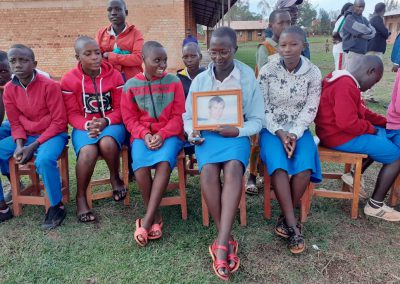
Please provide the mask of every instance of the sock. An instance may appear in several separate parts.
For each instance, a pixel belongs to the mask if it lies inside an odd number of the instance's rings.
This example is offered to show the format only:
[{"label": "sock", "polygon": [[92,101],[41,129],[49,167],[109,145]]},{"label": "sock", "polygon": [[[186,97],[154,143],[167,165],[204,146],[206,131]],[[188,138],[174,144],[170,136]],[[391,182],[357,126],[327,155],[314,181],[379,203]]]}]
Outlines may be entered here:
[{"label": "sock", "polygon": [[384,202],[382,201],[377,201],[371,198],[370,198],[368,202],[369,205],[375,209],[381,208],[384,204]]}]

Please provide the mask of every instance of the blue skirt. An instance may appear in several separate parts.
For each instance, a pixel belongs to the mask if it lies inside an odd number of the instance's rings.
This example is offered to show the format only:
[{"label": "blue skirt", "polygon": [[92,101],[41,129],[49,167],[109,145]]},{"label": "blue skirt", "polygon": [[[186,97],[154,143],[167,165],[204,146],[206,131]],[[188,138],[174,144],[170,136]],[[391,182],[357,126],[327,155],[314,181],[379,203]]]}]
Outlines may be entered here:
[{"label": "blue skirt", "polygon": [[309,130],[306,130],[301,138],[297,140],[295,150],[293,156],[289,159],[280,139],[278,136],[271,134],[268,130],[263,129],[260,134],[260,157],[267,166],[269,176],[273,174],[275,170],[280,169],[285,170],[290,175],[294,175],[307,170],[311,170],[311,182],[322,182],[322,174],[319,156],[317,147]]},{"label": "blue skirt", "polygon": [[125,139],[125,134],[126,130],[123,124],[116,124],[114,125],[110,125],[104,128],[100,135],[96,138],[90,138],[87,131],[83,130],[73,129],[72,134],[72,143],[77,157],[81,148],[87,145],[97,144],[103,137],[109,136],[113,138],[117,144],[120,149]]},{"label": "blue skirt", "polygon": [[216,133],[208,131],[202,131],[201,134],[205,141],[200,145],[195,145],[195,153],[198,164],[199,171],[201,171],[202,167],[207,164],[216,163],[221,163],[232,160],[236,160],[240,161],[243,165],[245,170],[248,164],[250,153],[250,140],[248,136],[242,137],[224,137]]},{"label": "blue skirt", "polygon": [[167,162],[170,164],[171,170],[175,167],[176,163],[176,158],[183,146],[184,142],[176,136],[171,137],[167,138],[161,148],[157,150],[152,150],[148,149],[143,139],[135,139],[132,144],[131,157],[132,155],[132,164],[133,172],[143,167],[150,167],[155,165],[160,162]]}]

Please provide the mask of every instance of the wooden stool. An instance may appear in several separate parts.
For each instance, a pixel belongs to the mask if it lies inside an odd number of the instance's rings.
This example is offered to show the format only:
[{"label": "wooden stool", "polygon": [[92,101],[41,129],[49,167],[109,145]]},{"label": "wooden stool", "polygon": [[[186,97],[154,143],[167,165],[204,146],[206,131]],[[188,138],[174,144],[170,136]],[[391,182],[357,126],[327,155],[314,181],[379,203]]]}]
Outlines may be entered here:
[{"label": "wooden stool", "polygon": [[179,195],[173,196],[163,197],[161,201],[160,206],[164,206],[181,205],[181,215],[183,220],[187,220],[187,208],[186,189],[186,185],[185,162],[185,155],[183,150],[177,155],[177,165],[179,182],[171,182],[168,184],[167,191],[170,191],[178,189],[179,191]]},{"label": "wooden stool", "polygon": [[[276,198],[275,192],[271,189],[271,180],[269,175],[268,174],[267,168],[265,164],[263,162],[264,182],[264,218],[269,219],[271,219],[271,200]],[[310,182],[306,190],[301,198],[300,211],[300,222],[302,223],[306,222],[307,218],[308,211],[307,208],[309,208],[310,200],[310,193],[312,193],[313,189],[313,184]]]},{"label": "wooden stool", "polygon": [[[362,165],[363,159],[367,158],[368,156],[364,154],[352,153],[338,151],[319,146],[321,147],[318,147],[319,155],[321,162],[325,162],[338,163],[344,164],[344,173],[350,172],[352,165],[355,165],[354,181],[353,186],[353,191],[351,192],[348,185],[343,182],[341,191],[337,191],[321,188],[313,189],[311,194],[310,192],[310,201],[306,210],[307,214],[311,204],[311,200],[313,196],[326,197],[331,198],[348,199],[352,200],[351,218],[356,219],[358,215],[359,198],[359,194],[361,185],[361,175]],[[329,173],[323,172],[323,178],[330,179],[334,179],[341,180],[342,173]]]},{"label": "wooden stool", "polygon": [[[97,200],[112,197],[114,192],[111,190],[93,193],[93,187],[96,186],[105,185],[110,184],[110,178],[103,178],[105,179],[91,180],[89,184],[86,192],[87,200],[88,205],[91,210],[92,204],[94,200]],[[121,149],[120,154],[122,161],[121,165],[122,171],[122,179],[124,184],[128,189],[129,179],[129,171],[128,166],[129,168],[128,155],[128,147],[124,144]],[[124,200],[124,205],[128,206],[130,202],[129,195],[129,189]],[[102,156],[99,156],[98,160],[103,160]]]},{"label": "wooden stool", "polygon": [[[242,182],[242,190],[241,197],[238,208],[239,208],[240,214],[240,225],[243,226],[247,226],[247,217],[246,204],[245,183],[245,178],[243,175]],[[202,216],[203,226],[209,226],[209,211],[205,200],[203,196],[203,194],[201,194],[202,206]]]},{"label": "wooden stool", "polygon": [[400,174],[396,179],[391,188],[391,190],[389,198],[388,204],[393,207],[397,206],[398,203],[400,198]]},{"label": "wooden stool", "polygon": [[[46,212],[50,206],[49,200],[43,184],[40,180],[34,165],[35,158],[32,158],[29,162],[24,165],[18,165],[16,161],[13,157],[9,159],[10,176],[10,180],[13,202],[13,214],[19,217],[22,213],[22,205],[25,204],[45,206]],[[61,178],[61,188],[63,199],[62,198],[63,203],[69,202],[70,196],[69,188],[68,155],[68,147],[65,147],[57,162]],[[20,181],[22,176],[30,176],[31,183],[21,193],[21,186]],[[44,196],[40,193],[44,189]]]}]

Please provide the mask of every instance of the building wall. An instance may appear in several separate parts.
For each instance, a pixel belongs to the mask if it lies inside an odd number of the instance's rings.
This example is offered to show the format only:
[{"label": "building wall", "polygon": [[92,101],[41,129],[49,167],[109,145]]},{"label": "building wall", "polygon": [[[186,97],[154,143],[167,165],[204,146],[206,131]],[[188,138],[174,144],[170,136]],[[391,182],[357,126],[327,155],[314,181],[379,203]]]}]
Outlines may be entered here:
[{"label": "building wall", "polygon": [[396,37],[400,31],[400,15],[394,15],[396,16],[391,16],[385,17],[385,25],[389,30],[391,33],[391,35],[388,40],[389,43],[394,43]]},{"label": "building wall", "polygon": [[264,40],[265,39],[265,35],[263,30],[239,30],[241,31],[236,31],[237,35],[237,38],[238,42],[258,41],[259,42]]},{"label": "building wall", "polygon": [[[27,44],[34,49],[38,62],[38,68],[50,73],[54,77],[59,78],[67,71],[75,66],[76,62],[74,55],[73,44],[78,35],[94,36],[99,28],[109,25],[106,9],[107,0],[69,0],[65,1],[55,0],[0,0],[0,50],[7,50],[12,44],[19,43]],[[185,34],[185,28],[193,24],[190,0],[155,0],[151,1],[133,0],[125,0],[129,11],[127,21],[140,29],[144,36],[145,40],[156,40],[160,42],[167,48],[170,71],[175,70],[182,65],[180,51],[181,44]]]}]

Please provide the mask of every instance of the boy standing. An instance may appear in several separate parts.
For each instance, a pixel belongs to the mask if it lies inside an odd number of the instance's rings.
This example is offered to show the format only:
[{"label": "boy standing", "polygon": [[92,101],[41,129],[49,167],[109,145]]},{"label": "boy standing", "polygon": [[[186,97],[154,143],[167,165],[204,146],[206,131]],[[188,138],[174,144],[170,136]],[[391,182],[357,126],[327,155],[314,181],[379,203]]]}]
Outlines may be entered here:
[{"label": "boy standing", "polygon": [[104,59],[113,65],[113,67],[121,73],[125,81],[133,77],[138,73],[143,72],[142,65],[142,55],[141,51],[144,41],[141,32],[133,25],[128,24],[125,17],[129,14],[124,0],[110,0],[107,7],[108,17],[111,25],[103,28],[99,30],[96,36],[96,40],[100,47]]},{"label": "boy standing", "polygon": [[[367,154],[373,160],[383,164],[378,176],[373,194],[364,209],[364,214],[390,221],[400,221],[400,213],[384,204],[384,200],[389,190],[400,171],[400,148],[392,142],[386,132],[386,118],[371,111],[364,104],[361,98],[361,92],[369,89],[381,79],[383,74],[383,62],[376,56],[367,55],[360,58],[355,58],[352,64],[345,70],[335,71],[324,78],[322,85],[322,93],[318,113],[315,120],[316,126],[316,132],[322,144],[333,149],[346,152]],[[370,163],[367,159],[363,165],[362,173]]]},{"label": "boy standing", "polygon": [[[19,164],[25,164],[35,155],[35,166],[43,181],[51,206],[47,212],[45,220],[42,225],[42,229],[52,229],[60,225],[66,216],[66,212],[62,200],[60,175],[57,166],[57,161],[68,141],[67,128],[67,117],[59,84],[39,74],[34,70],[37,64],[33,51],[28,47],[21,44],[16,44],[7,52],[11,70],[15,76],[5,87],[3,97],[5,107],[11,126],[11,136],[0,141],[0,163],[5,163],[13,156]],[[0,196],[0,215],[5,216],[12,216],[10,210]],[[2,188],[0,188],[0,194],[2,194]]]}]

